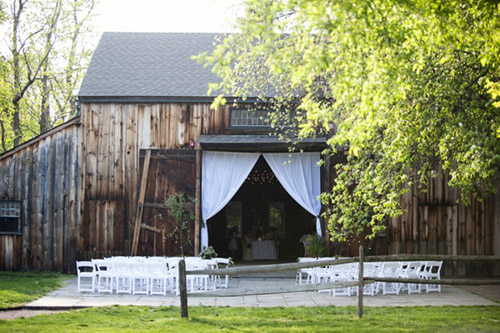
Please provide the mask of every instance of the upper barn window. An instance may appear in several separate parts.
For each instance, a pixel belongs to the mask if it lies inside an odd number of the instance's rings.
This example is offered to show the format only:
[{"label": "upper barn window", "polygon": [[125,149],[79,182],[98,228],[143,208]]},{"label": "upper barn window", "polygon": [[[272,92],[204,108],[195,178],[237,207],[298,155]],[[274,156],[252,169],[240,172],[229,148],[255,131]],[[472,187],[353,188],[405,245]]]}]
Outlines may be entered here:
[{"label": "upper barn window", "polygon": [[261,127],[270,128],[269,115],[268,117],[269,110],[261,109],[230,109],[230,127]]},{"label": "upper barn window", "polygon": [[0,234],[21,234],[21,201],[6,200],[2,200],[0,203]]}]

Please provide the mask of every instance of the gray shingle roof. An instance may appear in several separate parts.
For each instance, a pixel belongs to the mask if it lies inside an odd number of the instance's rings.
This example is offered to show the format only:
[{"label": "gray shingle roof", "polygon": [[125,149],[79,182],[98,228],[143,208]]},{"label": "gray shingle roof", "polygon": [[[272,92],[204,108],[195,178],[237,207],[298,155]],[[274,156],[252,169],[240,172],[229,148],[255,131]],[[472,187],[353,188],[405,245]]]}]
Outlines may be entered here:
[{"label": "gray shingle roof", "polygon": [[208,83],[220,81],[210,70],[197,62],[190,57],[205,51],[210,52],[215,48],[216,37],[223,34],[205,33],[138,33],[104,32],[93,56],[79,92],[80,98],[109,98],[151,97],[186,98],[207,97]]}]

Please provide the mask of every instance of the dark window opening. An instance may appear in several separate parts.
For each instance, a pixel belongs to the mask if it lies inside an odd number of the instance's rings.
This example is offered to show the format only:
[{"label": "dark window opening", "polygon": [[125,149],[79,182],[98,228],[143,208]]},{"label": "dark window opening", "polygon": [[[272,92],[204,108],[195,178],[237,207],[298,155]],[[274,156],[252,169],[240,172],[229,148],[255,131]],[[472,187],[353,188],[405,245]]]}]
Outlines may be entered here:
[{"label": "dark window opening", "polygon": [[0,203],[0,234],[21,234],[22,230],[21,227],[21,201],[6,200],[2,200]]}]

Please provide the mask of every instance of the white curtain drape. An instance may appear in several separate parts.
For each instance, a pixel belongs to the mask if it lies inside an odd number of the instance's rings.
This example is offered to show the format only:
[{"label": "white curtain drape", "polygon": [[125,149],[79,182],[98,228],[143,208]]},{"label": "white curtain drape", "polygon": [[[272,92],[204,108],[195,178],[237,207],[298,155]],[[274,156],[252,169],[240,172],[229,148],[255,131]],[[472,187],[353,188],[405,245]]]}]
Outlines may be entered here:
[{"label": "white curtain drape", "polygon": [[260,153],[214,152],[210,151],[203,152],[202,165],[202,216],[205,223],[202,227],[201,232],[201,250],[208,246],[208,236],[207,221],[225,207],[241,186],[259,158]]},{"label": "white curtain drape", "polygon": [[319,236],[322,236],[321,223],[319,217],[321,209],[321,203],[319,198],[321,190],[320,175],[320,168],[317,163],[320,161],[320,152],[309,152],[307,153],[267,153],[263,154],[264,157],[279,181],[284,188],[296,202],[310,213],[316,217],[316,231]]}]

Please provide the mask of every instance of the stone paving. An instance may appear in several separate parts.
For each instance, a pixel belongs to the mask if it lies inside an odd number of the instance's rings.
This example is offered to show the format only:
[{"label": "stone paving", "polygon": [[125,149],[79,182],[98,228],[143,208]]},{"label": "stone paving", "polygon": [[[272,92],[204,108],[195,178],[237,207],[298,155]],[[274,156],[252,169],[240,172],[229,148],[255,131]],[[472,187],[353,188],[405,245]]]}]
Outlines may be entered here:
[{"label": "stone paving", "polygon": [[[120,305],[169,306],[180,306],[180,298],[172,294],[165,296],[149,296],[143,295],[82,293],[77,293],[77,282],[76,277],[69,281],[65,286],[27,305],[26,308],[37,309],[55,309]],[[201,293],[188,295],[188,306],[196,306],[200,305],[209,306],[249,307],[274,307],[281,306],[285,307],[306,306],[356,306],[358,301],[356,296],[351,297],[341,296],[334,297],[325,292],[298,292],[294,293],[287,293],[241,296],[205,296]],[[442,286],[442,292],[414,294],[401,293],[400,295],[388,295],[364,296],[364,306],[372,307],[387,306],[438,306],[449,305],[453,306],[472,305],[495,305],[500,306],[500,304],[457,287],[447,286]],[[238,278],[234,277],[230,281],[228,290],[238,291],[252,288],[259,289],[277,287],[291,286],[295,284],[295,278],[256,278],[248,277]]]}]

